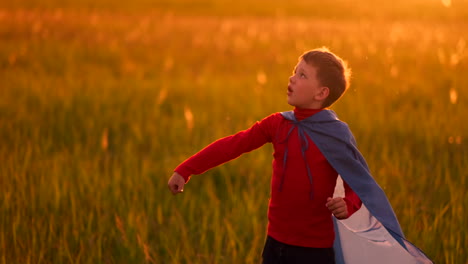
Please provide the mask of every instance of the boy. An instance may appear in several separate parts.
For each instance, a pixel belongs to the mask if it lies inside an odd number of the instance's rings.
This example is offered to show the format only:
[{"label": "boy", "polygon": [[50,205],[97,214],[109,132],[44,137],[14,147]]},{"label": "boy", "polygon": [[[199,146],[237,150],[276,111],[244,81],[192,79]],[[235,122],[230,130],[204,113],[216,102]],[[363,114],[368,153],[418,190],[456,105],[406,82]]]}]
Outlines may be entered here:
[{"label": "boy", "polygon": [[[349,86],[350,71],[343,60],[325,48],[311,50],[301,55],[288,84],[287,93],[287,102],[294,107],[294,111],[273,114],[256,123],[250,128],[233,135],[217,140],[179,165],[169,180],[168,185],[173,194],[180,193],[191,175],[199,174],[257,148],[268,142],[274,145],[273,173],[271,183],[271,198],[269,203],[267,237],[262,256],[264,264],[281,263],[318,263],[322,264],[335,263],[335,253],[333,248],[335,237],[333,214],[337,219],[346,219],[360,208],[362,199],[368,210],[397,241],[402,247],[410,251],[391,207],[383,192],[370,175],[367,165],[356,147],[354,139],[346,124],[338,120],[334,112],[327,109],[342,96]],[[345,193],[345,197],[333,197],[338,173],[343,178]],[[342,262],[341,256],[342,252],[336,252],[337,261]]]},{"label": "boy", "polygon": [[[273,174],[268,215],[269,220],[267,240],[263,254],[264,263],[273,263],[277,260],[287,260],[283,263],[334,263],[333,243],[334,233],[331,214],[340,219],[345,219],[359,209],[361,202],[354,192],[345,184],[346,194],[344,198],[332,198],[338,174],[328,162],[314,143],[309,138],[305,143],[294,131],[294,125],[280,114],[276,113],[262,120],[249,129],[219,140],[213,143],[178,166],[168,183],[170,189],[175,194],[183,191],[184,184],[188,181],[191,175],[200,174],[210,169],[270,142],[274,144],[274,153]],[[311,116],[334,103],[347,90],[350,72],[342,60],[326,49],[322,48],[307,52],[301,56],[292,76],[290,77],[287,92],[288,103],[295,107],[294,114],[299,121]],[[306,150],[303,145],[308,145]]]}]

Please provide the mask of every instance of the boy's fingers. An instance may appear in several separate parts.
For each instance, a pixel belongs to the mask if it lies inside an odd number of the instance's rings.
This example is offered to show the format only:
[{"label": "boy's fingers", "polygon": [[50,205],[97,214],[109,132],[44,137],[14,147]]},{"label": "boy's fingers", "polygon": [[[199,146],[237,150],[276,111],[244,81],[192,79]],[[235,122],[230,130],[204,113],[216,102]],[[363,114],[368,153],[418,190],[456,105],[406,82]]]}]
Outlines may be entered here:
[{"label": "boy's fingers", "polygon": [[178,185],[177,188],[177,193],[182,193],[183,191],[183,185]]},{"label": "boy's fingers", "polygon": [[342,198],[336,197],[338,198],[328,198],[327,201],[326,206],[331,210],[336,208],[340,206],[341,202],[344,202]]},{"label": "boy's fingers", "polygon": [[343,219],[347,218],[347,209],[346,204],[343,198],[339,197],[335,197],[337,198],[327,198],[327,202],[326,205],[327,207],[337,219]]},{"label": "boy's fingers", "polygon": [[171,177],[168,182],[168,186],[173,195],[184,192],[183,191],[183,188],[185,184],[185,182],[184,178],[177,173],[175,172]]},{"label": "boy's fingers", "polygon": [[173,194],[175,194],[183,192],[183,186],[181,185],[173,184],[169,186],[170,189]]},{"label": "boy's fingers", "polygon": [[343,207],[338,205],[339,204],[335,204],[330,206],[329,205],[328,209],[333,212],[333,211],[338,210]]},{"label": "boy's fingers", "polygon": [[168,184],[168,187],[172,194],[173,193],[174,195],[176,187],[177,186],[174,186],[170,184]]},{"label": "boy's fingers", "polygon": [[347,217],[347,213],[341,213],[339,214],[334,214],[335,217],[340,220],[348,218]]},{"label": "boy's fingers", "polygon": [[340,208],[336,208],[335,210],[332,210],[332,212],[334,215],[338,215],[342,214],[346,212],[346,208],[342,207],[338,207]]}]

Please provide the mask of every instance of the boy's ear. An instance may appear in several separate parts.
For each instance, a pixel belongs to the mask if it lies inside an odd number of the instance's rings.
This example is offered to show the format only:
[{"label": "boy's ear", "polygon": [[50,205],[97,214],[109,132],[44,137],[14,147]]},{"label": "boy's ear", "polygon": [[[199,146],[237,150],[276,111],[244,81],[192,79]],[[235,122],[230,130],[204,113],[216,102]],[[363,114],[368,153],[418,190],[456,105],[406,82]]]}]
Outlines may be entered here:
[{"label": "boy's ear", "polygon": [[327,87],[322,87],[321,86],[320,91],[316,96],[316,99],[321,100],[325,100],[328,96],[330,92],[330,89]]}]

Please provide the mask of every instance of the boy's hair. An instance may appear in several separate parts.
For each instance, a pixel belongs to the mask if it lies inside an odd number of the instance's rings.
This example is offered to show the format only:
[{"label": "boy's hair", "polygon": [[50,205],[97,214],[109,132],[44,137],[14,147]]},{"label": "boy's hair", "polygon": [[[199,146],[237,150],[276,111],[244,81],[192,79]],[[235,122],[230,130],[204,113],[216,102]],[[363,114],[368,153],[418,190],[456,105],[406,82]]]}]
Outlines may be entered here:
[{"label": "boy's hair", "polygon": [[329,96],[325,100],[323,104],[324,108],[330,106],[340,98],[349,87],[349,81],[351,74],[351,69],[348,67],[346,62],[334,54],[325,47],[314,49],[306,52],[299,57],[299,60],[304,60],[308,64],[317,68],[317,79],[319,80],[320,84],[329,88]]}]

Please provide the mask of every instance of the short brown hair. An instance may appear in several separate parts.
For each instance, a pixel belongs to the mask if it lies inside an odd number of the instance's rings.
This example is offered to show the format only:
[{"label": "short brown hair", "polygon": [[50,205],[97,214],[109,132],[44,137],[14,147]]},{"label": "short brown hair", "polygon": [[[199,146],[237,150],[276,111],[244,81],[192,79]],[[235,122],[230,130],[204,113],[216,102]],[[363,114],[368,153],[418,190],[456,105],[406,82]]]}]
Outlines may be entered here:
[{"label": "short brown hair", "polygon": [[317,68],[317,79],[319,80],[320,84],[329,88],[329,95],[324,102],[323,107],[329,107],[340,98],[349,87],[349,80],[351,75],[351,71],[346,62],[334,54],[325,47],[314,49],[306,52],[299,57],[299,60],[304,60],[308,64]]}]

